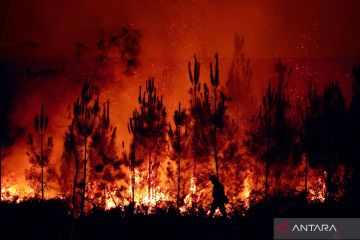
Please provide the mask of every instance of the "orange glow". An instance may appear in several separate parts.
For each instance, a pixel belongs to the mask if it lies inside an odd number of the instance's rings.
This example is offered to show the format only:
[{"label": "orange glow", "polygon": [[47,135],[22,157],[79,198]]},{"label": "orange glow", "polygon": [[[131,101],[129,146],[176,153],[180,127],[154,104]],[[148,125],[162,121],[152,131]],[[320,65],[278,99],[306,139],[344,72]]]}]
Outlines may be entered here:
[{"label": "orange glow", "polygon": [[[54,145],[51,159],[58,173],[63,173],[69,180],[59,176],[54,188],[46,191],[45,199],[58,198],[71,199],[74,171],[74,162],[64,163],[64,137],[70,126],[73,115],[73,105],[81,91],[82,78],[92,72],[98,56],[94,54],[99,36],[109,34],[123,26],[139,30],[140,49],[138,59],[140,63],[131,74],[124,72],[124,67],[116,62],[117,51],[108,51],[110,63],[94,74],[100,105],[109,100],[111,125],[116,128],[116,154],[120,159],[121,143],[125,142],[122,151],[129,155],[132,138],[126,126],[134,109],[139,107],[138,101],[139,87],[144,85],[149,76],[154,76],[158,96],[162,95],[167,115],[166,121],[173,126],[173,115],[180,101],[183,108],[189,110],[191,97],[187,63],[196,54],[201,64],[200,83],[210,85],[209,79],[210,71],[209,62],[213,60],[213,54],[218,50],[220,57],[220,89],[226,91],[226,84],[234,50],[233,37],[237,32],[245,36],[244,51],[252,69],[251,88],[254,100],[248,105],[242,104],[236,111],[232,102],[226,103],[231,118],[240,130],[230,138],[237,141],[240,155],[234,162],[227,162],[226,156],[220,154],[220,178],[229,199],[228,212],[237,209],[245,213],[254,203],[264,200],[264,167],[259,160],[247,155],[243,145],[251,116],[257,113],[269,78],[274,81],[273,62],[280,56],[293,70],[287,93],[293,107],[289,115],[300,118],[294,106],[303,104],[306,93],[305,81],[311,76],[315,79],[316,87],[321,90],[330,78],[339,78],[347,101],[351,96],[351,69],[355,60],[341,62],[335,57],[352,56],[359,51],[360,34],[345,30],[356,29],[358,20],[356,8],[360,2],[352,1],[346,9],[349,13],[334,22],[339,13],[333,10],[339,8],[324,1],[286,1],[283,5],[274,0],[258,3],[254,1],[246,0],[238,4],[220,1],[111,1],[107,5],[91,0],[84,5],[70,1],[65,1],[70,10],[61,14],[56,3],[32,0],[22,3],[14,1],[12,8],[13,14],[18,16],[7,23],[8,27],[4,31],[4,39],[12,44],[5,48],[0,44],[0,58],[8,58],[10,69],[17,73],[16,79],[7,80],[15,85],[7,116],[11,141],[2,159],[2,197],[3,201],[20,203],[39,194],[25,181],[24,172],[30,165],[27,155],[26,136],[33,131],[34,110],[44,104],[50,119],[47,134],[53,137]],[[122,162],[118,169],[123,176],[110,184],[103,187],[101,181],[90,179],[96,166],[89,166],[87,179],[86,210],[90,210],[94,204],[107,210],[118,207],[123,208],[131,203],[132,187],[135,187],[135,210],[145,213],[152,213],[159,207],[176,206],[176,189],[177,165],[170,156],[171,147],[167,146],[162,150],[161,163],[149,178],[145,158],[135,171],[135,185],[131,186],[129,164]],[[182,214],[199,213],[200,208],[208,212],[212,199],[212,186],[208,179],[209,174],[214,174],[214,150],[210,150],[203,163],[198,163],[196,175],[192,157],[181,157],[181,202],[179,209]],[[286,165],[280,173],[270,172],[270,194],[278,194],[290,190],[298,194],[304,191],[305,158],[298,166]],[[309,167],[307,179],[308,202],[326,202],[326,172],[321,168]],[[86,52],[83,58],[74,55],[74,43],[85,46],[82,50]],[[34,19],[34,23],[44,23],[37,28],[28,28],[28,19]],[[341,168],[337,172],[340,182],[344,182],[345,170]],[[29,11],[32,5],[37,6],[36,11]],[[85,21],[74,22],[79,17]],[[334,35],[343,36],[335,40]],[[217,209],[215,216],[221,215]],[[80,155],[80,164],[84,161]]]}]

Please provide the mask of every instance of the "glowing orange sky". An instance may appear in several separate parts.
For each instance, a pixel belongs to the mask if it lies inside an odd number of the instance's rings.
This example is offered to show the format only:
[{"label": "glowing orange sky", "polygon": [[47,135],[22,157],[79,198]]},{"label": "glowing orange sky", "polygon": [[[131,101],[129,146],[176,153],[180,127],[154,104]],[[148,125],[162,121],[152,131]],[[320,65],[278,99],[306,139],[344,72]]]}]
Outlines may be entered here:
[{"label": "glowing orange sky", "polygon": [[[235,1],[205,0],[189,1],[171,0],[173,1],[159,0],[150,1],[144,0],[119,1],[115,0],[86,0],[72,1],[12,0],[3,39],[7,43],[16,43],[11,47],[1,48],[1,55],[56,57],[73,55],[73,43],[77,41],[91,41],[96,38],[100,30],[110,30],[120,26],[132,24],[143,32],[143,57],[157,58],[172,57],[188,59],[194,52],[213,52],[218,49],[225,56],[231,56],[232,50],[232,38],[235,33],[245,34],[247,40],[246,51],[250,57],[359,57],[360,51],[360,36],[358,16],[360,9],[360,1],[308,0],[265,0],[255,1],[247,0]],[[37,43],[39,48],[32,49],[23,42],[30,41]],[[1,0],[1,7],[9,0]]]}]

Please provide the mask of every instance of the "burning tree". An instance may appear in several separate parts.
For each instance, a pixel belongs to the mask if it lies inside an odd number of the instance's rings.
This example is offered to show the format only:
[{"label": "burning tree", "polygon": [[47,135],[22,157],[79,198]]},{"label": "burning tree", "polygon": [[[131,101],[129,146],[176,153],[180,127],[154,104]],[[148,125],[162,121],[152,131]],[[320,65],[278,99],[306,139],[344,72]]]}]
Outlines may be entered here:
[{"label": "burning tree", "polygon": [[[245,144],[250,155],[256,158],[265,165],[265,179],[264,194],[265,200],[268,200],[270,167],[275,164],[284,163],[288,161],[292,150],[292,145],[294,134],[288,114],[288,112],[290,105],[284,90],[287,84],[287,80],[291,72],[280,60],[274,66],[277,76],[278,84],[277,89],[273,89],[269,79],[269,82],[266,94],[263,99],[258,116],[254,118],[250,129],[247,133],[247,139],[245,140]],[[279,173],[277,179],[280,178]],[[280,170],[281,166],[277,169]]]},{"label": "burning tree", "polygon": [[[80,189],[80,194],[81,198],[80,205],[80,209],[82,216],[84,213],[87,178],[87,166],[89,150],[88,146],[88,142],[94,131],[96,120],[99,114],[100,109],[99,105],[99,101],[96,97],[95,87],[93,83],[85,81],[82,88],[80,97],[76,100],[73,106],[73,116],[71,126],[70,124],[69,129],[65,134],[65,145],[64,150],[65,152],[64,157],[68,164],[73,160],[75,164],[73,183],[72,198],[72,202],[74,213],[77,203],[77,190]],[[79,180],[79,172],[81,169],[81,160],[82,162],[82,166],[83,176],[81,180]]]},{"label": "burning tree", "polygon": [[180,193],[181,171],[181,160],[187,153],[187,135],[188,137],[187,130],[187,115],[185,110],[181,108],[181,103],[179,102],[178,110],[175,110],[173,119],[174,119],[175,126],[175,130],[172,130],[171,125],[169,125],[169,134],[172,145],[174,156],[171,158],[176,159],[177,165],[177,192],[176,199],[177,207],[181,206],[180,205]]},{"label": "burning tree", "polygon": [[[219,82],[219,69],[218,62],[219,56],[216,52],[215,57],[215,68],[213,73],[213,67],[211,62],[210,65],[210,78],[211,84],[213,88],[214,93],[213,97],[214,101],[214,108],[212,114],[211,119],[213,126],[213,132],[212,136],[213,142],[213,147],[215,166],[217,178],[219,179],[219,162],[218,151],[220,150],[218,144],[219,138],[217,135],[217,129],[221,130],[225,127],[227,114],[226,112],[227,108],[225,105],[227,98],[222,91],[218,92]],[[206,105],[209,106],[211,105]]]},{"label": "burning tree", "polygon": [[191,66],[191,62],[188,63],[189,79],[191,84],[190,93],[192,98],[190,101],[190,122],[192,147],[191,151],[193,160],[193,177],[196,177],[197,174],[196,169],[197,165],[204,162],[207,162],[209,156],[210,150],[210,144],[208,136],[209,127],[209,119],[210,115],[209,108],[209,95],[207,85],[203,85],[203,92],[201,88],[200,75],[200,64],[198,61],[196,56],[194,56],[194,67],[193,72]]},{"label": "burning tree", "polygon": [[309,163],[317,162],[314,160],[320,158],[320,150],[318,147],[321,143],[321,136],[318,129],[322,128],[318,119],[321,113],[321,102],[322,100],[313,86],[311,80],[310,80],[308,89],[308,93],[305,105],[305,110],[302,115],[302,119],[301,140],[301,147],[305,154],[305,177],[304,184],[305,186],[304,190],[305,194],[305,199],[307,199],[308,193],[308,181]]},{"label": "burning tree", "polygon": [[[217,178],[219,179],[218,162],[217,141],[217,128],[222,127],[225,108],[224,102],[225,102],[224,96],[220,101],[219,106],[220,107],[216,106],[218,105],[217,99],[218,95],[217,88],[218,90],[219,80],[219,76],[218,59],[219,57],[217,53],[215,55],[215,73],[213,73],[213,67],[211,62],[210,65],[210,76],[211,84],[213,88],[214,92],[214,111],[212,116],[213,128],[213,148],[215,165]],[[225,95],[220,95],[223,96]]]},{"label": "burning tree", "polygon": [[[102,201],[103,207],[106,203],[106,193],[108,193],[116,206],[117,204],[112,195],[112,190],[125,189],[123,188],[117,188],[116,181],[125,177],[121,168],[123,163],[119,158],[116,151],[116,127],[112,126],[110,120],[110,104],[108,100],[103,106],[101,115],[91,136],[91,140],[89,152],[90,153],[89,158],[91,165],[92,184],[95,184],[93,191],[94,191],[95,199],[96,200],[98,196],[102,196]],[[115,192],[120,196],[121,191]]]},{"label": "burning tree", "polygon": [[[239,167],[240,157],[239,143],[234,135],[238,131],[236,126],[228,114],[226,103],[229,99],[224,93],[219,81],[219,72],[218,53],[215,56],[215,67],[210,63],[210,78],[213,94],[211,94],[207,84],[205,82],[200,89],[199,75],[200,65],[195,57],[194,73],[192,73],[191,65],[189,62],[189,74],[192,85],[190,92],[193,98],[190,109],[189,122],[189,135],[192,139],[191,150],[192,156],[194,160],[194,166],[193,177],[196,177],[197,183],[203,183],[207,182],[209,173],[213,170],[219,177],[222,175],[219,170],[221,162],[224,171],[229,171],[233,170],[238,173]],[[200,163],[204,167],[202,172],[196,172],[194,168]],[[224,174],[224,176],[230,185],[230,174]],[[213,155],[213,166],[210,160]],[[204,172],[204,169],[209,170]]]},{"label": "burning tree", "polygon": [[[238,186],[241,186],[240,182],[244,179],[240,178],[242,168],[240,164],[241,157],[240,148],[240,144],[237,138],[239,132],[238,127],[228,114],[228,109],[225,103],[229,101],[229,99],[225,94],[222,87],[218,89],[221,85],[219,79],[219,56],[216,52],[215,57],[215,65],[214,70],[211,62],[210,65],[210,80],[213,90],[213,107],[211,110],[211,104],[204,104],[209,108],[210,116],[210,121],[212,129],[209,134],[210,139],[212,139],[212,149],[214,158],[215,170],[218,180],[222,179],[222,182],[227,185],[228,191],[233,190],[233,194],[237,194],[239,190]],[[224,174],[219,173],[220,166],[222,167],[222,171]]]},{"label": "burning tree", "polygon": [[53,145],[53,141],[51,137],[48,137],[46,145],[44,147],[44,139],[46,136],[46,130],[48,126],[48,116],[45,115],[44,105],[42,105],[40,115],[36,115],[34,121],[34,128],[39,138],[39,142],[37,145],[34,141],[33,135],[30,132],[27,143],[29,148],[29,152],[27,154],[32,165],[31,169],[26,169],[25,174],[27,180],[31,188],[34,189],[36,194],[41,190],[41,199],[44,200],[44,196],[45,188],[49,186],[51,181],[54,181],[56,174],[54,167],[50,162],[50,157],[52,150]]},{"label": "burning tree", "polygon": [[167,137],[166,139],[168,125],[166,119],[167,115],[163,101],[163,97],[157,96],[157,92],[154,83],[154,78],[149,78],[146,82],[146,89],[142,94],[140,85],[138,99],[140,107],[139,115],[136,117],[138,122],[138,134],[136,137],[136,143],[135,147],[137,146],[141,147],[143,154],[147,157],[148,161],[148,201],[152,199],[151,191],[154,186],[152,186],[152,180],[156,181],[157,170],[160,164],[160,159],[163,155],[167,144]]},{"label": "burning tree", "polygon": [[[128,165],[130,169],[131,191],[131,195],[132,203],[136,202],[135,201],[135,169],[136,167],[141,165],[143,161],[142,160],[137,158],[136,155],[137,150],[136,152],[139,137],[140,137],[141,126],[140,115],[137,109],[136,108],[133,112],[132,118],[131,116],[128,123],[128,130],[129,132],[132,136],[132,140],[130,148],[130,152],[129,156]],[[141,98],[141,87],[140,89],[138,102],[141,103],[142,99]]]},{"label": "burning tree", "polygon": [[340,176],[338,174],[339,167],[348,159],[347,155],[346,132],[346,118],[345,101],[338,82],[330,82],[324,90],[323,97],[318,97],[314,92],[310,97],[310,105],[305,119],[304,130],[304,150],[308,158],[309,166],[315,167],[323,170],[326,174],[325,180],[326,184],[326,200],[333,200],[339,191]]},{"label": "burning tree", "polygon": [[[72,120],[68,130],[65,134],[65,139],[63,157],[64,161],[61,167],[64,176],[60,180],[63,191],[66,192],[69,184],[66,179],[67,172],[71,169],[72,162],[75,163],[73,168],[74,176],[72,186],[72,201],[73,209],[76,209],[77,199],[77,195],[81,196],[80,207],[81,213],[84,214],[87,179],[87,167],[88,157],[90,150],[97,152],[96,154],[101,154],[97,151],[103,152],[106,151],[97,145],[105,144],[112,145],[111,135],[114,134],[113,138],[115,138],[115,127],[107,126],[106,119],[98,118],[100,111],[99,101],[96,95],[102,85],[105,73],[104,69],[109,66],[119,66],[123,68],[123,73],[128,75],[133,73],[138,64],[138,58],[140,42],[140,34],[138,30],[125,27],[110,33],[102,33],[99,38],[95,49],[90,48],[81,42],[75,43],[75,56],[81,64],[80,70],[85,70],[76,73],[76,79],[83,82],[80,99],[79,97],[74,104]],[[99,131],[106,131],[107,136],[107,140],[101,139],[97,139],[93,134]],[[83,175],[81,181],[79,178],[79,171],[83,170]],[[119,158],[112,165],[117,168]],[[92,142],[89,150],[88,143],[89,138]],[[97,163],[99,172],[97,176],[101,175],[100,167]],[[114,155],[111,151],[107,149],[107,154]],[[94,59],[94,62],[89,63],[88,59]],[[113,155],[110,159],[117,159]],[[95,164],[92,169],[96,169]],[[113,148],[109,146],[105,148]],[[83,164],[80,166],[81,160]],[[79,194],[76,193],[80,190]]]},{"label": "burning tree", "polygon": [[76,129],[78,134],[81,138],[83,142],[83,177],[82,181],[79,185],[82,187],[81,196],[81,213],[84,214],[84,210],[86,193],[87,169],[87,155],[89,150],[87,149],[88,145],[88,141],[93,132],[96,118],[99,112],[99,102],[98,97],[95,101],[93,98],[94,90],[94,85],[86,81],[83,86],[80,100],[78,99],[74,104],[74,118],[76,122]]}]

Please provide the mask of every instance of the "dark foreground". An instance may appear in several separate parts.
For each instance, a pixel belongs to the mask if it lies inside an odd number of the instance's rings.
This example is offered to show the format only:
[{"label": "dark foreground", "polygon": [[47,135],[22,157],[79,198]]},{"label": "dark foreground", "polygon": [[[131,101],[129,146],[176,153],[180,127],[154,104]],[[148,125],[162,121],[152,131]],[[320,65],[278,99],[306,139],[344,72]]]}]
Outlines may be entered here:
[{"label": "dark foreground", "polygon": [[273,200],[267,204],[261,203],[253,206],[245,215],[235,213],[229,218],[208,218],[205,213],[191,214],[182,217],[174,210],[159,210],[156,214],[148,215],[133,215],[117,209],[107,211],[95,210],[86,217],[73,222],[65,203],[59,200],[49,200],[43,203],[36,201],[27,201],[19,204],[9,203],[0,203],[0,240],[27,239],[47,239],[51,240],[80,239],[90,240],[95,239],[174,239],[210,239],[272,239],[273,233],[273,217],[360,217],[359,208],[349,202],[342,202],[334,204],[315,203],[307,204],[298,199],[285,200]]}]

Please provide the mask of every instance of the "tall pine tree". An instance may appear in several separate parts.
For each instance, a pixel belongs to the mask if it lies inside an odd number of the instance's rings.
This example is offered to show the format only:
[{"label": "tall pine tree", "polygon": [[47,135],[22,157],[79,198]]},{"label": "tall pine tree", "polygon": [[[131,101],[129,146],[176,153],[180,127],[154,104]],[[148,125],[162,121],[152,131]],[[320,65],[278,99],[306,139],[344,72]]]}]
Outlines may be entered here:
[{"label": "tall pine tree", "polygon": [[141,90],[141,85],[139,91],[139,106],[140,104],[139,117],[140,125],[139,132],[136,144],[142,148],[143,158],[149,160],[147,161],[148,179],[148,201],[153,200],[156,195],[156,186],[153,185],[158,179],[158,168],[164,155],[164,151],[167,145],[167,133],[168,131],[167,114],[162,96],[158,96],[155,86],[154,78],[149,78],[146,82],[146,87],[143,93]]},{"label": "tall pine tree", "polygon": [[290,106],[288,98],[285,92],[288,79],[291,73],[291,70],[279,60],[274,67],[276,74],[277,88],[273,88],[269,80],[267,91],[263,98],[262,104],[258,114],[253,120],[252,125],[247,133],[247,139],[244,141],[249,154],[257,159],[265,165],[264,197],[265,201],[268,200],[270,184],[269,182],[270,172],[270,168],[276,163],[278,168],[274,168],[276,180],[280,180],[281,164],[282,164],[288,161],[292,152],[292,146],[294,133],[288,113]]},{"label": "tall pine tree", "polygon": [[45,194],[45,188],[49,187],[51,180],[52,182],[55,180],[56,176],[54,165],[50,163],[50,156],[52,151],[53,145],[53,141],[51,137],[48,137],[47,142],[44,143],[46,136],[46,132],[48,125],[48,116],[45,115],[45,109],[43,104],[42,106],[40,115],[36,115],[34,121],[34,128],[38,136],[38,143],[35,142],[32,134],[29,134],[28,139],[28,145],[29,149],[28,154],[30,162],[33,166],[29,169],[26,169],[25,176],[28,181],[30,185],[35,191],[37,193],[38,189],[41,193],[41,199],[44,200]]}]

